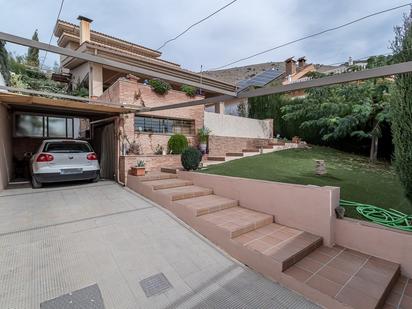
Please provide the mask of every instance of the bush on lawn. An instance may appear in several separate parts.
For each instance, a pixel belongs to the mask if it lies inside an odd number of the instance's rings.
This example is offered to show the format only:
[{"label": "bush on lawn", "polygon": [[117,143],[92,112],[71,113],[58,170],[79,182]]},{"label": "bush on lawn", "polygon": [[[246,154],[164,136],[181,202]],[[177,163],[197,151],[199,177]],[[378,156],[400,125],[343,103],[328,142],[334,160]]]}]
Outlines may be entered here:
[{"label": "bush on lawn", "polygon": [[184,169],[188,171],[193,170],[197,170],[199,167],[202,158],[202,154],[201,153],[198,149],[192,147],[188,147],[190,148],[185,149],[182,154],[181,157],[181,162]]},{"label": "bush on lawn", "polygon": [[186,137],[182,134],[175,134],[171,136],[168,142],[168,149],[169,153],[174,154],[181,154],[188,146],[188,141]]}]

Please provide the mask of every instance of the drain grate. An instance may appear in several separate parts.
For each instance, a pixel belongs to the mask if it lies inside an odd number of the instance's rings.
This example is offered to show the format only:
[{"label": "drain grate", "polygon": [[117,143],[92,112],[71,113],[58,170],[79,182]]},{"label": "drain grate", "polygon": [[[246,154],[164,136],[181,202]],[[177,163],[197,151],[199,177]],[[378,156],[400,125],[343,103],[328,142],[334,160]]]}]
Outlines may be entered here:
[{"label": "drain grate", "polygon": [[105,309],[102,297],[101,292],[97,284],[92,285],[75,291],[41,303],[40,305],[40,309]]},{"label": "drain grate", "polygon": [[140,281],[140,284],[147,297],[149,297],[155,295],[160,294],[171,288],[172,288],[172,286],[166,277],[163,273],[158,273],[160,274],[157,274],[147,278]]}]

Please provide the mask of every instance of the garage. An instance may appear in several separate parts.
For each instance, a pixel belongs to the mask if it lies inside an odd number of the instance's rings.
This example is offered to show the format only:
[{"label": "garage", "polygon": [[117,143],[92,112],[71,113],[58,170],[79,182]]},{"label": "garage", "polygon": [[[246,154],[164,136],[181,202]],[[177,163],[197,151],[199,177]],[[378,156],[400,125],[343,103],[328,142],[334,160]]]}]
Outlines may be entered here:
[{"label": "garage", "polygon": [[117,133],[120,113],[130,112],[121,106],[117,105],[84,102],[7,93],[1,93],[0,98],[0,136],[1,140],[0,161],[0,190],[15,185],[29,184],[30,180],[30,158],[38,149],[44,140],[53,139],[70,139],[83,140],[89,142],[96,154],[100,165],[100,175],[102,179],[117,180],[118,148]]}]

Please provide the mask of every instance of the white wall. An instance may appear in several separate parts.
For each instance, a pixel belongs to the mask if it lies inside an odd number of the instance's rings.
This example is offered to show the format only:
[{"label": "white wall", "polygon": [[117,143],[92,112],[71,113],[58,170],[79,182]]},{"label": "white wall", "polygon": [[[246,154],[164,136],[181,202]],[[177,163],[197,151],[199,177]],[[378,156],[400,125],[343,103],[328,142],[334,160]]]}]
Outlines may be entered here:
[{"label": "white wall", "polygon": [[236,137],[259,138],[271,138],[273,133],[273,120],[259,120],[235,116],[213,113],[204,111],[204,126],[211,130],[211,135],[225,136]]}]

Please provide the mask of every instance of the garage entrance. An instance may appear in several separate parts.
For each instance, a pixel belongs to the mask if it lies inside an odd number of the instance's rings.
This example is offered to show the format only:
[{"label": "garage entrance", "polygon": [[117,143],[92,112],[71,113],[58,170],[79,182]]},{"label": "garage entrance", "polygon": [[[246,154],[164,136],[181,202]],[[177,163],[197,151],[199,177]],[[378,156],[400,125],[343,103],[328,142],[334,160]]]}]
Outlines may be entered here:
[{"label": "garage entrance", "polygon": [[43,141],[47,139],[76,139],[89,141],[97,155],[101,168],[101,178],[113,180],[117,179],[118,151],[116,134],[118,117],[124,109],[114,106],[97,105],[93,103],[88,103],[49,99],[38,97],[25,96],[12,94],[0,94],[0,113],[2,145],[0,172],[2,179],[0,186],[0,190],[10,184],[22,184],[30,181],[30,157],[36,152]]}]

